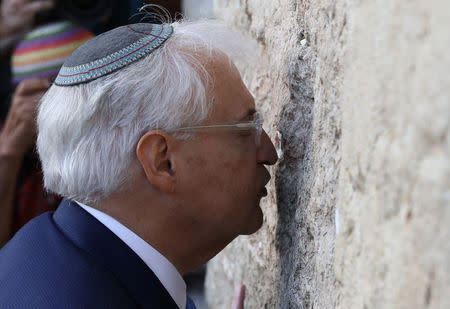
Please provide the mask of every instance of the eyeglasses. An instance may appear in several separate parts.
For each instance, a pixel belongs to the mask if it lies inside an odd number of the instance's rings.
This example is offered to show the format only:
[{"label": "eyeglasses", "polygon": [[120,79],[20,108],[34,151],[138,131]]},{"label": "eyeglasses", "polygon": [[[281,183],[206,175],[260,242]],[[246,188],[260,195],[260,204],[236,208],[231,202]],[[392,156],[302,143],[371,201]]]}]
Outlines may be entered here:
[{"label": "eyeglasses", "polygon": [[191,126],[179,128],[174,130],[174,132],[181,131],[187,131],[203,129],[216,128],[230,128],[238,130],[255,129],[255,140],[256,146],[260,146],[261,140],[262,129],[263,119],[259,113],[254,113],[254,119],[251,121],[239,122],[228,124],[207,125],[201,126]]}]

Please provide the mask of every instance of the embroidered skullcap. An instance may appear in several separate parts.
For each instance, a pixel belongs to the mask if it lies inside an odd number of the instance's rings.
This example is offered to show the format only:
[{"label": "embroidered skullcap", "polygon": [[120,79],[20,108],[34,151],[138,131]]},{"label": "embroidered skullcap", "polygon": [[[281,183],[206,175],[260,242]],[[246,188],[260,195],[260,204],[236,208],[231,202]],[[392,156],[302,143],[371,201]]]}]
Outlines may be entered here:
[{"label": "embroidered skullcap", "polygon": [[71,53],[88,40],[94,36],[90,31],[69,21],[63,21],[40,26],[28,33],[24,38],[17,46],[12,55],[12,73],[13,83],[16,84],[23,80],[36,77],[43,78],[54,78],[57,74],[66,59]]},{"label": "embroidered skullcap", "polygon": [[107,75],[143,58],[151,53],[165,42],[173,32],[172,26],[168,24],[157,24],[141,23],[128,25],[116,28],[93,38],[77,49],[72,55],[68,57],[55,80],[55,84],[61,86],[71,86],[89,82]]}]

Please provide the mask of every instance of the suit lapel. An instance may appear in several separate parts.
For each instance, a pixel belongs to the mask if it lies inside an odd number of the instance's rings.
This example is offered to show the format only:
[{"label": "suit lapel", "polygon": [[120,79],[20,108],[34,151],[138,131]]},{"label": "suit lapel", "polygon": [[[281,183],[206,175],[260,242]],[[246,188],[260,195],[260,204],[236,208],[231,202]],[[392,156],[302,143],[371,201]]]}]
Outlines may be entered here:
[{"label": "suit lapel", "polygon": [[101,223],[96,219],[75,203],[65,199],[61,203],[53,217],[56,224],[68,238],[80,248],[92,255],[94,259],[105,265],[118,279],[141,306],[145,308],[178,308],[174,301],[156,276],[142,260],[119,238]]}]

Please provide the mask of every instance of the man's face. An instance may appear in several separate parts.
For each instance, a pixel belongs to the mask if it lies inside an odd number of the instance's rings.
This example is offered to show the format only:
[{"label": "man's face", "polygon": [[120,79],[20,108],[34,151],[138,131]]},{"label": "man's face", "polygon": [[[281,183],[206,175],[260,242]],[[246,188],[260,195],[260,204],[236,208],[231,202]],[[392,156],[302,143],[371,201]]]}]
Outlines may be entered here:
[{"label": "man's face", "polygon": [[[260,199],[267,194],[265,187],[270,178],[269,172],[264,165],[271,165],[276,162],[277,156],[273,145],[266,133],[262,131],[261,142],[258,147],[255,142],[255,133],[253,129],[243,130],[221,129],[208,129],[196,131],[193,139],[181,142],[180,148],[182,155],[180,162],[175,168],[177,175],[177,193],[182,201],[180,207],[186,207],[186,215],[190,217],[191,222],[214,234],[218,233],[226,237],[235,237],[240,234],[250,234],[258,230],[262,224],[263,218],[262,210],[259,206]],[[214,63],[208,65],[207,69],[214,78],[214,86],[210,89],[211,97],[214,101],[210,117],[201,125],[229,124],[234,122],[254,120],[255,104],[253,98],[243,83],[239,73],[235,67],[229,63],[226,57],[222,56],[217,58]]]}]

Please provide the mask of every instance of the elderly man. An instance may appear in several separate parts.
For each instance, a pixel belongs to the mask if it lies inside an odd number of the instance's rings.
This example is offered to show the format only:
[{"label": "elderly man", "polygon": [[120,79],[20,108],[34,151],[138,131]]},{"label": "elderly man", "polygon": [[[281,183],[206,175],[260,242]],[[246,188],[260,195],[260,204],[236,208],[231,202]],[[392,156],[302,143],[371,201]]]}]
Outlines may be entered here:
[{"label": "elderly man", "polygon": [[229,57],[243,55],[246,43],[212,22],[159,24],[136,24],[117,28],[90,40],[67,59],[53,85],[42,100],[38,116],[38,151],[42,162],[46,189],[66,197],[55,213],[47,213],[31,221],[0,251],[0,308],[195,308],[187,296],[182,275],[205,263],[239,235],[253,233],[262,225],[263,217],[259,204],[270,176],[265,166],[275,164],[277,157],[273,144],[263,129],[260,115],[256,112],[254,101]]}]

